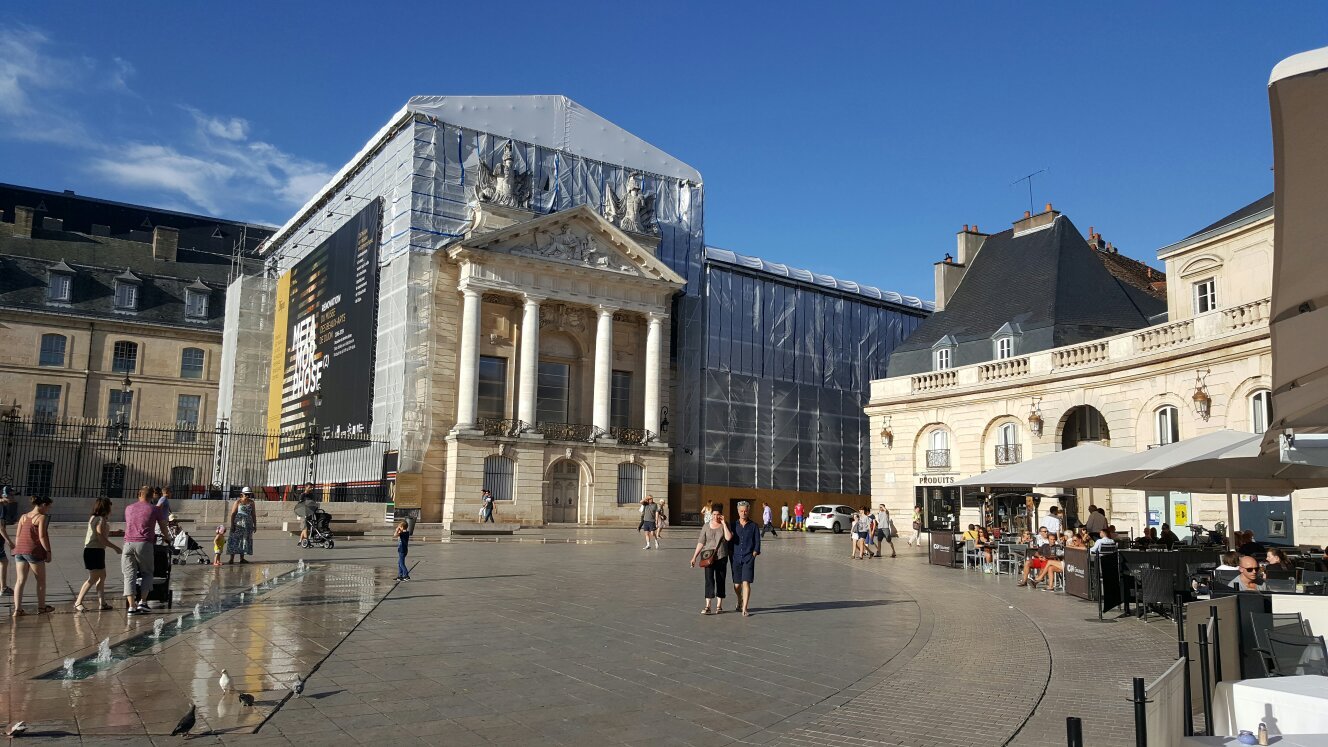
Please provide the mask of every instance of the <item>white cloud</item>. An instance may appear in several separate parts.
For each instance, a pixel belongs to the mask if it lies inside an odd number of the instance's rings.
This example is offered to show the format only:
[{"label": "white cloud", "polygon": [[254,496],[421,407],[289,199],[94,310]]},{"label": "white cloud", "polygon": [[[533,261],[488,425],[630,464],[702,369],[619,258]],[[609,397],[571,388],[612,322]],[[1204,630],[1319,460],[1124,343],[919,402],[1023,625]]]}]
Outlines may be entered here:
[{"label": "white cloud", "polygon": [[88,70],[77,60],[62,58],[48,54],[49,40],[41,31],[22,26],[0,29],[0,122],[4,123],[8,135],[17,139],[81,145],[84,131],[77,118],[69,109],[58,102],[60,92],[78,84]]}]

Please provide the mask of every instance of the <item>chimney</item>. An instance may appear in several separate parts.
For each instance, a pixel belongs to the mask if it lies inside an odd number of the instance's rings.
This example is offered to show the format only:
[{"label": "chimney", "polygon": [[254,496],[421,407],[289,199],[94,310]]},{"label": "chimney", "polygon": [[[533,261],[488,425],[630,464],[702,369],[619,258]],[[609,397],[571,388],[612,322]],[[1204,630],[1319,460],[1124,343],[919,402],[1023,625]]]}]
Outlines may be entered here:
[{"label": "chimney", "polygon": [[23,238],[32,238],[33,232],[33,224],[34,210],[30,207],[16,205],[14,209],[15,213],[13,236]]},{"label": "chimney", "polygon": [[1106,245],[1101,235],[1095,231],[1095,227],[1090,226],[1090,230],[1089,234],[1088,243],[1091,248],[1097,251],[1101,251],[1105,249]]},{"label": "chimney", "polygon": [[154,260],[176,262],[178,245],[178,229],[156,225],[153,230],[152,239],[152,248]]},{"label": "chimney", "polygon": [[979,232],[978,227],[975,223],[972,227],[965,225],[964,230],[957,234],[957,248],[956,255],[958,264],[966,266],[971,263],[974,257],[985,241],[987,235]]},{"label": "chimney", "polygon": [[1055,210],[1051,203],[1047,203],[1045,211],[1036,215],[1032,215],[1030,211],[1025,211],[1023,218],[1014,222],[1013,226],[1014,230],[1014,235],[1017,236],[1028,231],[1050,225],[1061,213]]}]

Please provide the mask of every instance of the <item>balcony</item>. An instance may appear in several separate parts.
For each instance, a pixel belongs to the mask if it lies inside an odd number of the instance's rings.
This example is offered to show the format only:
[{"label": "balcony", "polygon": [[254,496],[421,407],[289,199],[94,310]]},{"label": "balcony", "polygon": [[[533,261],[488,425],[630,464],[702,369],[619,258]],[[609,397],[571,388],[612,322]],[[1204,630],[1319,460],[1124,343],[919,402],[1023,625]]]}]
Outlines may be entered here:
[{"label": "balcony", "polygon": [[549,440],[564,441],[593,442],[596,437],[601,434],[595,426],[587,424],[555,423],[539,422],[530,430],[543,435]]},{"label": "balcony", "polygon": [[995,446],[995,463],[998,465],[1010,465],[1022,462],[1022,448],[1021,444],[1004,444]]},{"label": "balcony", "polygon": [[902,400],[921,395],[928,397],[960,391],[1011,387],[1034,383],[1059,374],[1072,375],[1109,372],[1114,369],[1136,366],[1152,357],[1169,357],[1257,338],[1267,334],[1270,299],[1266,298],[1233,307],[1215,310],[1192,318],[1153,326],[1118,335],[1069,346],[1036,352],[1016,358],[992,361],[943,370],[877,380],[872,383],[872,404]]},{"label": "balcony", "polygon": [[926,465],[928,469],[947,469],[951,466],[950,449],[934,449],[926,451]]},{"label": "balcony", "polygon": [[482,431],[485,436],[504,437],[514,437],[520,433],[523,425],[519,420],[495,418],[479,418],[477,424],[478,429]]},{"label": "balcony", "polygon": [[617,427],[616,426],[609,429],[609,435],[623,445],[644,445],[657,439],[657,435],[647,430],[639,428]]}]

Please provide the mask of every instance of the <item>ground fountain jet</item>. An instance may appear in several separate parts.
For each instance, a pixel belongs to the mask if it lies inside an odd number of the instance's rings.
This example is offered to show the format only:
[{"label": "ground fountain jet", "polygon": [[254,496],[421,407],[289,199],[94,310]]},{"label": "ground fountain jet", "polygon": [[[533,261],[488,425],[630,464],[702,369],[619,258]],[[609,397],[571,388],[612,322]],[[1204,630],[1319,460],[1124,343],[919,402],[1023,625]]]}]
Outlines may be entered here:
[{"label": "ground fountain jet", "polygon": [[153,639],[160,639],[163,630],[165,626],[165,620],[161,618],[156,618],[153,623]]},{"label": "ground fountain jet", "polygon": [[182,630],[185,623],[185,615],[180,615],[177,619],[177,628]]},{"label": "ground fountain jet", "polygon": [[109,664],[111,661],[111,648],[108,637],[102,640],[99,645],[95,662],[99,664]]},{"label": "ground fountain jet", "polygon": [[63,665],[64,672],[66,677],[69,677],[73,675],[76,658],[71,656],[64,659]]},{"label": "ground fountain jet", "polygon": [[193,615],[197,618],[201,618],[201,613],[202,609],[201,604],[196,604],[193,609]]}]

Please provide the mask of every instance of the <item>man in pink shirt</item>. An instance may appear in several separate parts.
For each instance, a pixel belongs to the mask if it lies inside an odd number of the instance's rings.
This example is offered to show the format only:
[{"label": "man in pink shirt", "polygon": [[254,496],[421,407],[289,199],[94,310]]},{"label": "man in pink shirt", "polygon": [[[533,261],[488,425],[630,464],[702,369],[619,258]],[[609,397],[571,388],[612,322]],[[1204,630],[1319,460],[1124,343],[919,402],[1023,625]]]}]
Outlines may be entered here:
[{"label": "man in pink shirt", "polygon": [[[121,558],[121,566],[124,583],[124,594],[128,608],[128,614],[147,614],[152,611],[146,600],[151,590],[154,567],[154,547],[158,529],[163,537],[169,538],[169,531],[166,524],[166,516],[160,508],[151,502],[152,488],[144,485],[139,491],[137,501],[127,506],[124,511],[125,519],[124,543]],[[144,581],[140,586],[137,604],[134,598],[134,584],[140,573]]]}]

